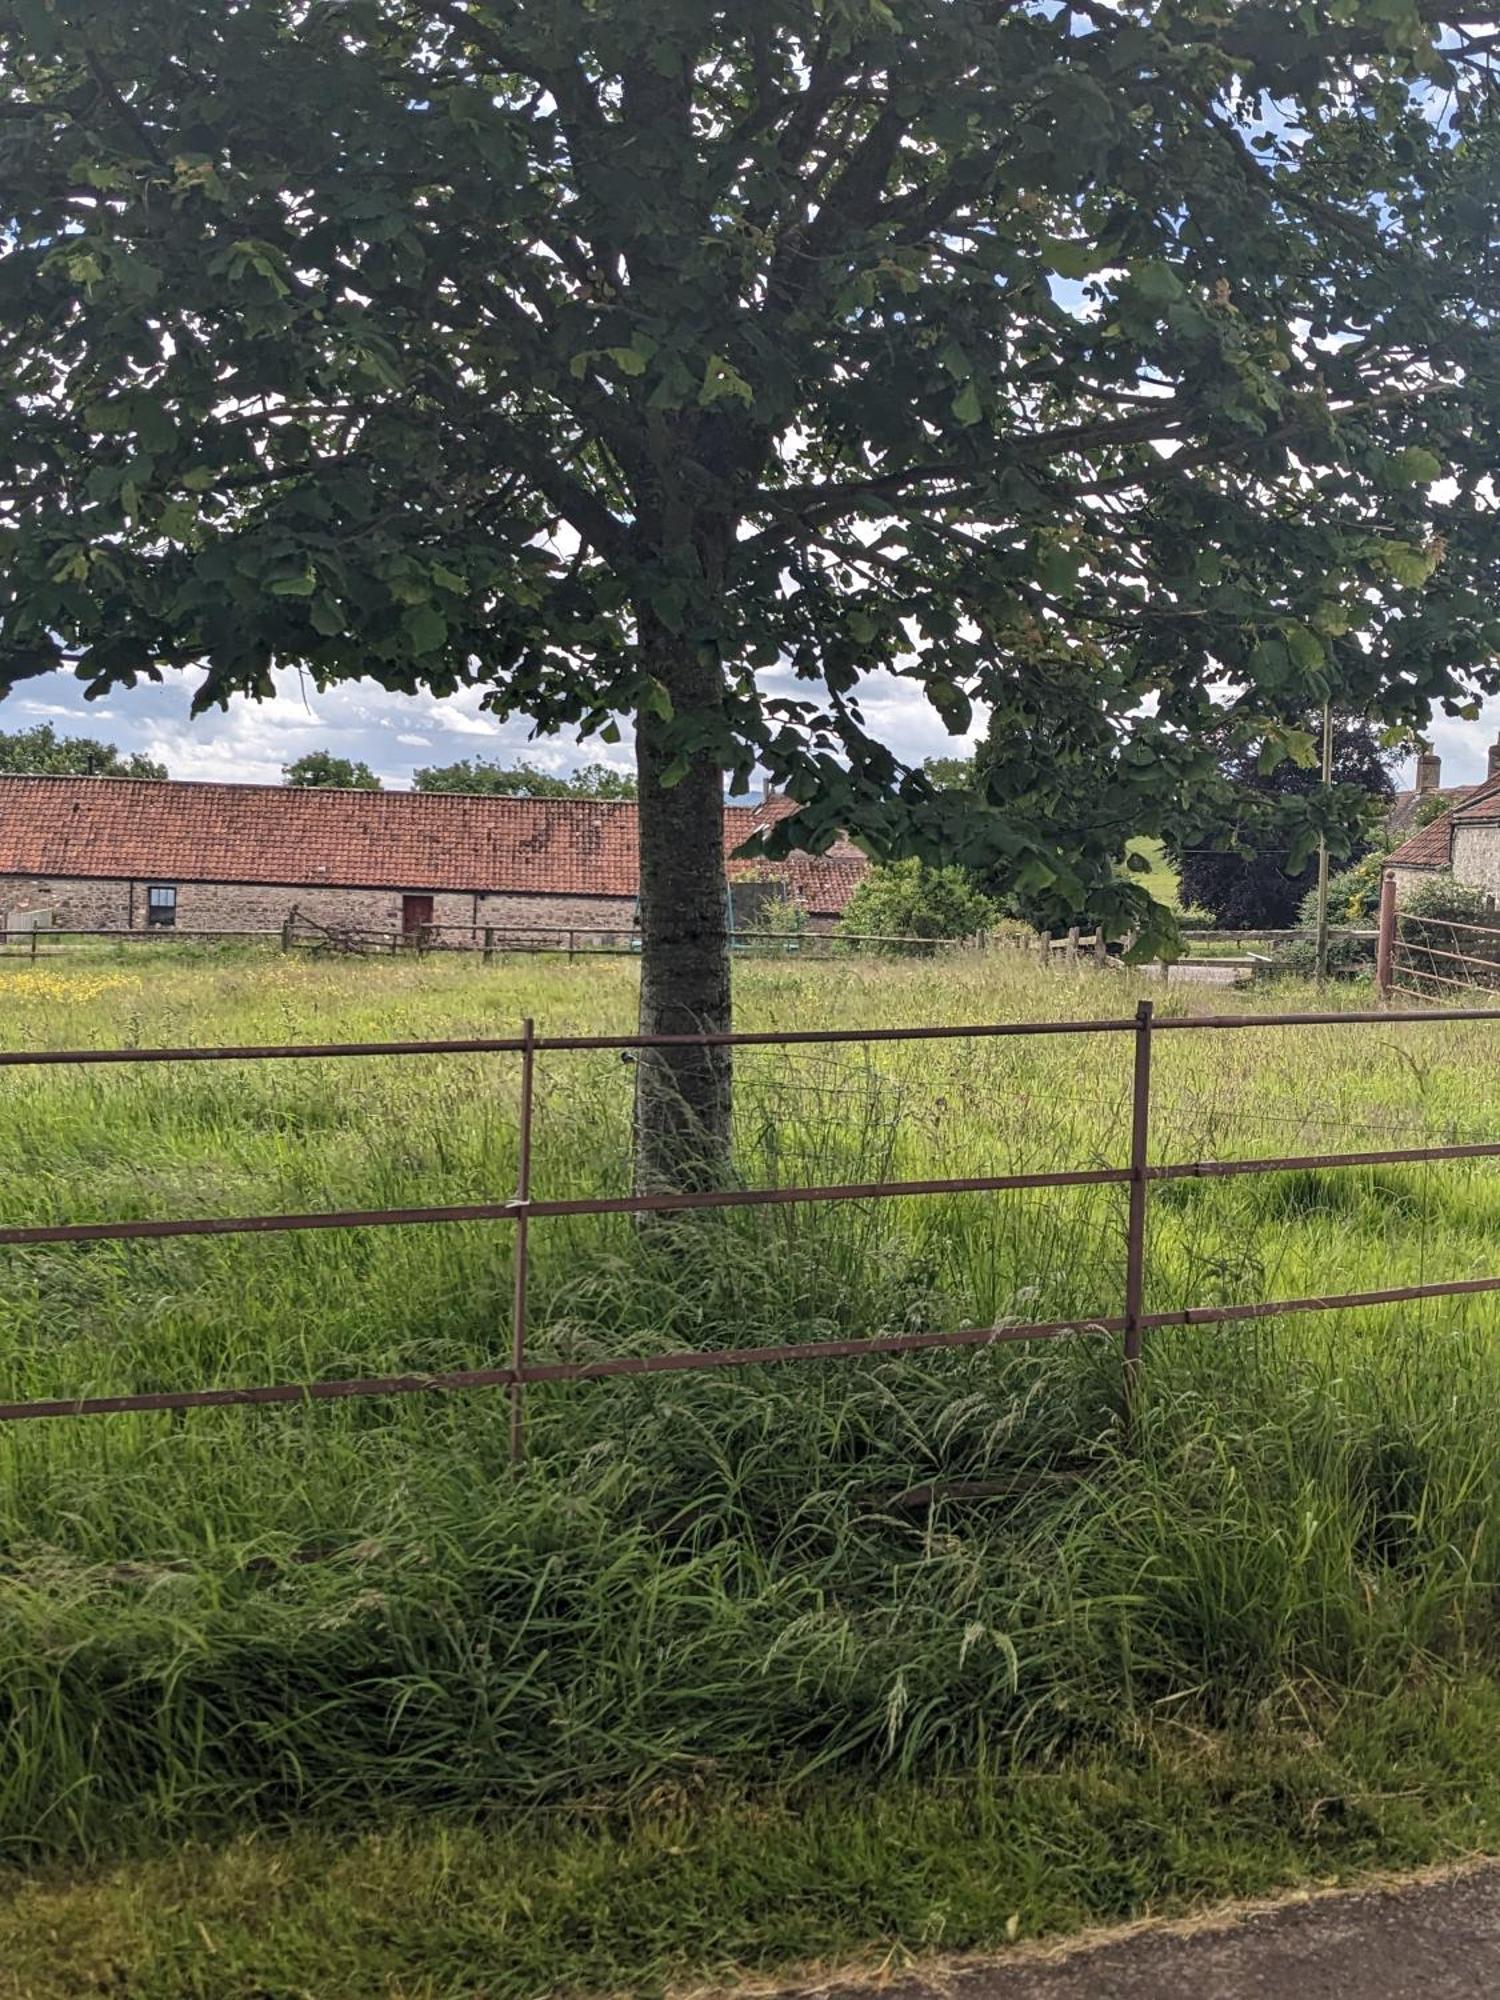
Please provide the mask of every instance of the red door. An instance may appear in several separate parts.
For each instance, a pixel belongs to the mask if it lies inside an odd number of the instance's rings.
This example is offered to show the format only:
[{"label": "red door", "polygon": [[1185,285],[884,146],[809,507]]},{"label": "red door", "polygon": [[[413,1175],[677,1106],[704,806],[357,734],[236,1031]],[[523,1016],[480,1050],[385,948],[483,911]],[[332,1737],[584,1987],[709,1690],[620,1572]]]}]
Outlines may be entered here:
[{"label": "red door", "polygon": [[432,895],[409,894],[402,897],[402,928],[404,936],[411,937],[431,926],[433,919],[434,901]]}]

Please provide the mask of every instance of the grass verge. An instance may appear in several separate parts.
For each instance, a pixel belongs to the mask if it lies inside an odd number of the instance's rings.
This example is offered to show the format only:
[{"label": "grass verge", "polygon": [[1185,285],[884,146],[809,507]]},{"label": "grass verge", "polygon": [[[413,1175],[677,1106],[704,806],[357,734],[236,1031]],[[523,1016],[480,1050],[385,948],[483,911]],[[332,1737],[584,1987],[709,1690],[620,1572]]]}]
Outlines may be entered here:
[{"label": "grass verge", "polygon": [[1254,1731],[1209,1734],[1159,1723],[1129,1747],[1013,1774],[981,1771],[946,1784],[821,1785],[794,1795],[722,1798],[662,1795],[629,1811],[542,1815],[507,1824],[410,1822],[350,1840],[310,1831],[194,1846],[80,1876],[53,1870],[0,1880],[0,1993],[7,2000],[76,2000],[105,1993],[137,2000],[367,2000],[527,2000],[542,1993],[654,1995],[753,1976],[794,1978],[834,1965],[899,1966],[926,1953],[995,1948],[1081,1928],[1494,1851],[1500,1844],[1500,1693],[1486,1680],[1413,1692],[1399,1708],[1268,1718]]}]

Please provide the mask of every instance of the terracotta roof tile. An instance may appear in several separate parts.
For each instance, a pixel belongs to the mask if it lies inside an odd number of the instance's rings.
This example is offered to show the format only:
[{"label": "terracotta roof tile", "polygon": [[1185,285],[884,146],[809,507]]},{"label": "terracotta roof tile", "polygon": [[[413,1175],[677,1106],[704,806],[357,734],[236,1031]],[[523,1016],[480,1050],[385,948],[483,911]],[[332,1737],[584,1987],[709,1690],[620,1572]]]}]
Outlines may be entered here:
[{"label": "terracotta roof tile", "polygon": [[[398,889],[634,897],[638,893],[637,815],[634,803],[335,790],[98,778],[0,776],[0,874]],[[733,878],[784,877],[815,915],[837,914],[868,864],[859,850],[842,840],[825,856],[796,855],[784,862],[730,861]],[[767,821],[796,809],[787,800],[726,808],[725,848],[730,855]]]},{"label": "terracotta roof tile", "polygon": [[1472,820],[1480,822],[1500,818],[1500,779],[1492,779],[1478,785],[1455,789],[1459,794],[1455,805],[1420,829],[1387,857],[1389,866],[1413,868],[1445,868],[1451,865],[1453,829],[1456,823]]}]

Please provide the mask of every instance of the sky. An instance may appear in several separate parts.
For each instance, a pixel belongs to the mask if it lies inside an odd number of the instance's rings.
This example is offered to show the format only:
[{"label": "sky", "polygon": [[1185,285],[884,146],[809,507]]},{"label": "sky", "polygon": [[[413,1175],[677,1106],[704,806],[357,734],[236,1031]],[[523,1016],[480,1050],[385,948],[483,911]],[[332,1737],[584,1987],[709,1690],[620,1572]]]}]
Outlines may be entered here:
[{"label": "sky", "polygon": [[[371,682],[358,682],[319,694],[292,672],[278,674],[278,698],[262,703],[237,698],[227,712],[190,717],[192,673],[168,672],[163,680],[88,703],[72,675],[59,673],[24,682],[0,702],[0,730],[12,732],[49,720],[61,734],[87,734],[144,753],[164,764],[173,778],[275,784],[284,765],[320,747],[368,764],[391,789],[409,785],[414,768],[475,757],[508,763],[522,759],[561,772],[595,761],[632,769],[629,741],[613,746],[563,735],[534,738],[525,719],[502,722],[481,710],[478,690],[443,699],[394,694]],[[867,676],[861,695],[868,727],[904,759],[915,764],[928,755],[965,754],[971,743],[951,737],[918,689],[889,675]],[[1437,716],[1429,732],[1442,761],[1444,784],[1475,783],[1487,774],[1487,748],[1500,737],[1499,698],[1487,703],[1475,723]],[[1410,763],[1396,772],[1400,785],[1415,781]]]},{"label": "sky", "polygon": [[[481,709],[478,689],[443,699],[395,694],[372,682],[356,682],[320,694],[292,671],[277,674],[278,698],[263,703],[236,698],[226,712],[189,715],[195,675],[184,670],[91,703],[83,699],[80,683],[65,671],[23,682],[0,703],[0,731],[17,731],[50,721],[60,734],[82,734],[112,742],[124,751],[141,750],[164,765],[173,778],[272,784],[280,782],[282,766],[317,748],[366,762],[391,789],[408,786],[415,768],[475,757],[509,764],[524,759],[549,770],[564,771],[592,761],[634,769],[629,741],[612,746],[563,734],[534,738],[525,718],[501,722]],[[889,675],[870,675],[861,692],[866,725],[901,756],[914,763],[929,755],[964,754],[971,744],[952,737],[917,688]]]}]

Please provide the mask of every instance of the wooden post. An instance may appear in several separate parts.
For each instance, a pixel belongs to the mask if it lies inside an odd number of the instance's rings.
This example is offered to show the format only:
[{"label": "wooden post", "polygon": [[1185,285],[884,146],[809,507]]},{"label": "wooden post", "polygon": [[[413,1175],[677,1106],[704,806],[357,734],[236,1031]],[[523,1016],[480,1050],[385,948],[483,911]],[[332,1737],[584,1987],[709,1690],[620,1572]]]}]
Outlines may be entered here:
[{"label": "wooden post", "polygon": [[1050,969],[1052,955],[1050,934],[1044,931],[1039,934],[1039,964],[1044,971]]},{"label": "wooden post", "polygon": [[570,928],[567,932],[567,951],[570,964],[574,962],[575,948],[575,930]]},{"label": "wooden post", "polygon": [[485,926],[483,933],[483,955],[482,962],[487,965],[491,964],[493,960],[495,932],[493,926]]},{"label": "wooden post", "polygon": [[289,953],[293,946],[296,909],[294,905],[284,919],[281,928],[281,949],[283,953]]},{"label": "wooden post", "polygon": [[1107,963],[1108,956],[1105,936],[1102,927],[1098,927],[1094,935],[1093,944],[1093,953],[1096,966],[1102,969]]},{"label": "wooden post", "polygon": [[1396,876],[1394,870],[1385,870],[1382,877],[1379,906],[1376,960],[1376,979],[1378,995],[1382,1001],[1389,1000],[1392,994],[1394,949],[1396,925]]},{"label": "wooden post", "polygon": [[33,960],[38,956],[38,941],[39,931],[37,925],[33,922],[30,935],[30,955]]},{"label": "wooden post", "polygon": [[1080,927],[1075,924],[1068,929],[1067,936],[1067,963],[1070,970],[1076,969],[1079,955]]}]

